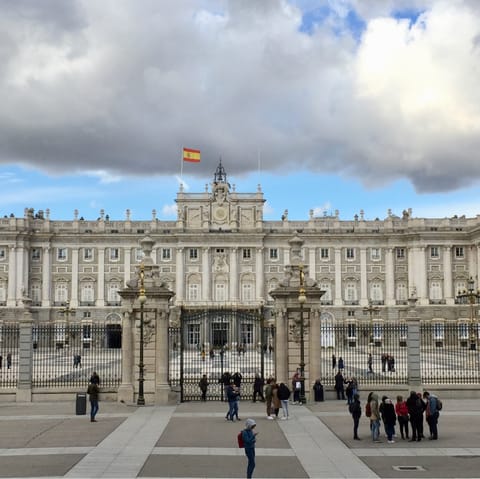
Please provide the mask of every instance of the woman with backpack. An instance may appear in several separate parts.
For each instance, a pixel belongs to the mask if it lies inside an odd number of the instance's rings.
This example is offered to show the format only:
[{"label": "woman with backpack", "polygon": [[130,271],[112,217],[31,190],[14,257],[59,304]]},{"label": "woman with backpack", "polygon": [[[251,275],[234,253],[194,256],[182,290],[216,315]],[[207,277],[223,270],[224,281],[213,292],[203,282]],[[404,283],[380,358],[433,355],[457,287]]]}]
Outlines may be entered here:
[{"label": "woman with backpack", "polygon": [[291,393],[290,390],[286,384],[282,382],[279,386],[277,391],[278,399],[280,400],[282,409],[283,411],[283,415],[282,420],[288,420],[289,415],[288,411],[288,407],[289,399]]}]

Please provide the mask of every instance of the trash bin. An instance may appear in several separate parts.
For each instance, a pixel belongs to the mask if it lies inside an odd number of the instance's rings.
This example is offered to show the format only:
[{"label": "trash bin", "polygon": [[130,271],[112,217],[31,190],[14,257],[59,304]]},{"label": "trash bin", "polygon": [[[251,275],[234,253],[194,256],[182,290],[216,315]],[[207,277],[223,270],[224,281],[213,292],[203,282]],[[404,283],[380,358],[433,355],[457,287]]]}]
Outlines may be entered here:
[{"label": "trash bin", "polygon": [[77,393],[76,398],[76,415],[86,415],[87,401],[87,397],[86,393]]},{"label": "trash bin", "polygon": [[321,381],[316,381],[313,387],[314,391],[314,398],[316,402],[320,402],[324,401],[324,394],[323,385],[319,382]]}]

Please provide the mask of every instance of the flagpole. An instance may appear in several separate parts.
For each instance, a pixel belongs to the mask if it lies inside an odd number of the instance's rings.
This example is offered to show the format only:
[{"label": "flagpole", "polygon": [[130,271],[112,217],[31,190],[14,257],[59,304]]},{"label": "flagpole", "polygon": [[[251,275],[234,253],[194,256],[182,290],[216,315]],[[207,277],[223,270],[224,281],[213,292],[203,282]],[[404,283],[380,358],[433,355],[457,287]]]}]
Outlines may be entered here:
[{"label": "flagpole", "polygon": [[181,155],[181,170],[180,175],[181,183],[183,186],[183,162],[184,164],[183,157],[183,148],[182,146]]}]

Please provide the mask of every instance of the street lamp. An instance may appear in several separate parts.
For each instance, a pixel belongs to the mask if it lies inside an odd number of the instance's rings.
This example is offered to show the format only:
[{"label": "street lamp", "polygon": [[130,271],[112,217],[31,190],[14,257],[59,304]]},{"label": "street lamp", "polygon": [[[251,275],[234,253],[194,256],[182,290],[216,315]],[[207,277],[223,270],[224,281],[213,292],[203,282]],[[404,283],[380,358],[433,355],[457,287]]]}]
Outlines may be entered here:
[{"label": "street lamp", "polygon": [[144,270],[144,266],[143,261],[140,266],[139,276],[140,280],[140,286],[138,299],[140,304],[140,337],[139,360],[139,383],[137,405],[145,405],[144,390],[144,305],[147,299],[145,292],[144,277],[145,277]]},{"label": "street lamp", "polygon": [[369,314],[369,318],[370,334],[369,342],[370,344],[374,344],[374,336],[373,317],[373,313],[377,313],[381,310],[378,307],[373,305],[371,300],[369,300],[369,304],[363,308],[363,313],[365,314]]},{"label": "street lamp", "polygon": [[65,346],[69,346],[69,320],[70,314],[75,314],[76,310],[72,308],[70,308],[70,303],[68,299],[65,303],[65,307],[60,309],[59,312],[66,316],[66,321],[65,336],[64,340]]},{"label": "street lamp", "polygon": [[302,265],[300,265],[299,268],[300,286],[299,291],[298,300],[300,307],[300,375],[301,375],[300,379],[301,383],[300,400],[301,404],[305,404],[306,400],[305,393],[305,361],[304,338],[304,326],[303,307],[307,300],[306,293],[304,285],[305,280],[305,276]]},{"label": "street lamp", "polygon": [[478,300],[480,297],[480,290],[475,290],[475,283],[472,277],[470,277],[467,283],[468,287],[466,290],[460,291],[457,296],[457,299],[466,299],[470,305],[470,350],[476,350],[477,347],[478,331],[479,330],[475,331],[475,321],[476,317],[475,304],[478,304]]}]

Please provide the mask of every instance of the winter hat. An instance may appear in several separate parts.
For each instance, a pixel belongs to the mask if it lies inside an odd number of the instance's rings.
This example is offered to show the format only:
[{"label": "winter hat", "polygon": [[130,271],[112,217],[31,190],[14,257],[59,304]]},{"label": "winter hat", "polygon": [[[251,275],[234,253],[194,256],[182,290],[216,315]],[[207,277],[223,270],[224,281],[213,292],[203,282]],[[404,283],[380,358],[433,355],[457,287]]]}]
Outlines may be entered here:
[{"label": "winter hat", "polygon": [[245,425],[247,429],[252,429],[255,425],[256,427],[256,422],[252,419],[250,418],[246,420]]}]

